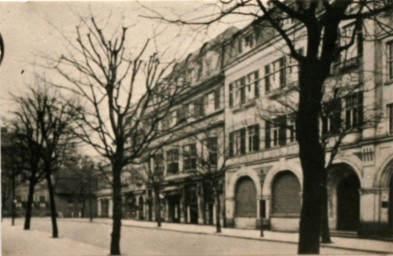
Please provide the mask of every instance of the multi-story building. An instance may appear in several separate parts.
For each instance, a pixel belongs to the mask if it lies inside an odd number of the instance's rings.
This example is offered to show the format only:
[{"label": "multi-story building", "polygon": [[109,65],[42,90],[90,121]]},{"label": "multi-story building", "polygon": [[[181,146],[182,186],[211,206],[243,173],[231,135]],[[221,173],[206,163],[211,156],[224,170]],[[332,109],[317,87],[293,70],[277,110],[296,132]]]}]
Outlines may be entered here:
[{"label": "multi-story building", "polygon": [[[241,30],[231,28],[177,65],[170,76],[170,81],[174,83],[187,81],[191,85],[189,90],[179,97],[168,118],[161,125],[165,127],[173,127],[169,141],[151,160],[151,164],[163,177],[161,193],[164,203],[162,209],[164,221],[213,224],[214,204],[209,188],[200,177],[199,157],[204,151],[203,141],[208,139],[221,147],[217,152],[217,162],[224,163],[226,168],[224,191],[223,217],[227,226],[242,228],[258,228],[261,223],[272,230],[293,231],[298,229],[302,196],[302,173],[296,139],[295,117],[297,100],[298,68],[296,61],[289,56],[285,43],[272,27],[266,25],[263,20],[258,20]],[[393,233],[393,35],[385,32],[372,21],[365,21],[363,27],[356,32],[356,42],[332,64],[332,75],[326,82],[326,102],[336,101],[334,114],[321,119],[321,133],[333,135],[327,138],[326,163],[330,160],[332,146],[339,137],[341,145],[328,171],[328,215],[330,228],[336,230],[357,231],[361,234],[380,234]],[[139,206],[138,216],[150,216],[144,219],[154,219],[151,187],[141,185],[136,193],[139,198],[130,200]],[[304,28],[288,19],[284,25],[299,52],[305,51]],[[355,28],[354,24],[344,24],[340,30],[339,44],[344,43]],[[338,136],[337,131],[345,132],[344,136]]]},{"label": "multi-story building", "polygon": [[[256,29],[263,26],[263,20],[250,25],[229,42],[226,54],[227,58],[224,67],[226,104],[225,109],[225,127],[231,158],[227,163],[226,182],[226,216],[228,225],[243,228],[258,228],[262,218],[264,224],[274,230],[294,231],[298,229],[302,196],[302,173],[295,134],[294,114],[296,110],[298,67],[288,54],[285,43],[279,35],[273,31]],[[392,69],[393,35],[384,33],[371,21],[365,21],[364,27],[356,33],[356,42],[335,63],[332,68],[332,75],[326,82],[326,87],[335,89],[326,92],[327,96],[338,95],[336,101],[339,102],[338,119],[327,118],[321,125],[321,132],[330,132],[341,122],[344,134],[339,151],[328,171],[328,209],[329,225],[331,229],[356,231],[365,234],[393,232],[393,161],[392,106],[393,98],[392,79]],[[286,28],[299,52],[305,48],[304,27],[288,22]],[[355,24],[345,24],[341,30],[341,41],[349,40],[344,35],[353,31]],[[332,140],[337,139],[338,135],[330,137],[326,152],[327,163],[331,153]]]}]

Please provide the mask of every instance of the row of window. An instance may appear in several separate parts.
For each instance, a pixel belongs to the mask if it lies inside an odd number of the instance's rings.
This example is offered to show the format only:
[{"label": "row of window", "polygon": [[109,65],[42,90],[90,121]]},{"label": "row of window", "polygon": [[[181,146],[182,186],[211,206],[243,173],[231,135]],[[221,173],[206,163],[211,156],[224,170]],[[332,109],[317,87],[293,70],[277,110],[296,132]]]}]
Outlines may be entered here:
[{"label": "row of window", "polygon": [[221,91],[220,87],[208,94],[202,96],[187,104],[183,105],[177,109],[171,112],[163,119],[161,123],[160,128],[164,130],[172,127],[178,124],[192,120],[198,119],[206,115],[208,115],[222,108]]},{"label": "row of window", "polygon": [[272,62],[264,67],[264,75],[260,80],[259,72],[258,70],[252,72],[240,78],[229,84],[229,106],[232,107],[244,104],[247,100],[259,97],[259,85],[261,79],[263,83],[265,94],[274,89],[281,88],[292,83],[297,81],[297,77],[294,76],[297,75],[298,64],[291,58],[287,57],[282,57]]},{"label": "row of window", "polygon": [[[295,121],[293,115],[284,115],[265,122],[265,134],[264,138],[265,144],[265,150],[273,147],[282,146],[295,141]],[[251,126],[245,127],[232,132],[229,135],[229,155],[232,156],[237,155],[241,155],[245,154],[249,152],[255,152],[260,150],[260,128],[259,123]]]},{"label": "row of window", "polygon": [[[202,169],[213,168],[217,166],[218,158],[218,144],[217,137],[211,137],[202,142],[202,152],[199,152],[200,155],[198,155],[197,148],[195,143],[189,144],[182,146],[183,166],[184,172],[188,172],[197,170],[197,164],[200,163]],[[180,153],[179,148],[174,148],[166,151],[166,160],[163,154],[156,154],[153,159],[154,163],[154,172],[157,174],[163,174],[166,166],[167,174],[174,174],[179,173],[180,168],[179,165],[179,157]]]},{"label": "row of window", "polygon": [[[295,119],[294,115],[284,115],[265,122],[265,149],[286,145],[295,141]],[[260,150],[260,124],[250,125],[229,133],[229,156],[242,155],[251,152],[256,152]],[[195,143],[189,144],[182,146],[183,168],[185,172],[197,170],[197,164],[202,161],[206,164],[213,166],[217,166],[218,156],[218,145],[216,137],[211,137],[202,143],[207,147],[202,147],[202,151],[206,148],[206,152],[200,152],[199,157]],[[362,93],[356,93],[345,97],[345,127],[349,129],[358,127],[362,122],[363,109],[362,102]],[[179,172],[179,158],[180,152],[179,148],[174,148],[167,151],[165,161],[163,153],[154,155],[154,172],[163,174],[166,167],[168,174],[175,174]],[[342,111],[333,112],[333,115],[322,122],[322,133],[332,133],[337,132],[340,127]],[[393,103],[387,106],[389,133],[393,134]]]}]

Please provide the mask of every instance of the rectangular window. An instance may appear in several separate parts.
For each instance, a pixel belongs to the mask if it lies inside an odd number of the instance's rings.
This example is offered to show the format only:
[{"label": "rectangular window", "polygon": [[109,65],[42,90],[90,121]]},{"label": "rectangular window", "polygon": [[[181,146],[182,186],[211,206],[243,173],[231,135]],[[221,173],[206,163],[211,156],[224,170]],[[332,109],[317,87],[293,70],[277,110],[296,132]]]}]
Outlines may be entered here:
[{"label": "rectangular window", "polygon": [[215,110],[217,110],[221,108],[221,103],[220,90],[221,92],[220,88],[219,88],[215,90],[214,93],[214,106]]},{"label": "rectangular window", "polygon": [[196,144],[191,144],[183,146],[183,155],[184,167],[184,171],[193,171],[197,169],[197,153]]},{"label": "rectangular window", "polygon": [[269,137],[269,148],[270,146],[274,147],[279,146],[286,145],[287,135],[286,133],[287,129],[287,117],[285,116],[281,116],[279,117],[274,119],[270,122],[266,122],[269,124],[268,128],[266,132]]},{"label": "rectangular window", "polygon": [[167,160],[166,158],[167,164],[167,172],[170,174],[175,174],[179,172],[179,162],[178,164],[179,158],[179,150],[177,149],[167,150]]},{"label": "rectangular window", "polygon": [[230,142],[229,141],[230,147],[230,156],[232,156],[240,154],[245,154],[246,152],[246,128],[243,128],[241,129],[231,133],[230,134],[229,138]]},{"label": "rectangular window", "polygon": [[388,130],[390,134],[393,134],[393,104],[389,104],[388,106],[387,104],[388,118],[388,126],[389,124]]},{"label": "rectangular window", "polygon": [[260,72],[256,71],[254,73],[254,93],[255,97],[259,97],[259,73]]},{"label": "rectangular window", "polygon": [[295,114],[290,114],[288,117],[288,121],[289,137],[289,142],[294,142],[296,139],[296,125],[295,127],[296,122],[296,118]]},{"label": "rectangular window", "polygon": [[233,93],[233,83],[230,83],[229,86],[229,106],[232,107],[233,107],[233,98],[234,100]]},{"label": "rectangular window", "polygon": [[218,162],[218,141],[217,137],[211,137],[207,139],[207,141],[208,159],[209,164],[216,167]]},{"label": "rectangular window", "polygon": [[326,115],[322,118],[322,133],[325,134],[336,134],[339,132],[342,125],[341,114],[342,113],[341,100],[340,98],[336,98],[324,104],[323,106],[325,110]]},{"label": "rectangular window", "polygon": [[269,92],[271,87],[271,83],[270,78],[271,77],[270,70],[270,65],[265,65],[265,75],[264,79],[265,83],[265,92]]},{"label": "rectangular window", "polygon": [[245,154],[246,152],[246,130],[247,129],[243,128],[242,129],[241,128],[239,132],[240,140],[240,154]]},{"label": "rectangular window", "polygon": [[267,149],[271,147],[271,122],[269,121],[265,121],[265,148]]},{"label": "rectangular window", "polygon": [[234,143],[235,133],[233,132],[232,131],[229,135],[229,155],[230,157],[234,156]]},{"label": "rectangular window", "polygon": [[387,57],[388,75],[388,79],[391,80],[393,79],[393,41],[392,41],[387,44]]},{"label": "rectangular window", "polygon": [[245,77],[242,77],[241,79],[236,82],[236,84],[237,84],[240,96],[240,103],[242,104],[246,102],[246,81]]},{"label": "rectangular window", "polygon": [[206,110],[206,114],[209,114],[214,112],[215,110],[215,94],[216,93],[212,92],[208,94],[206,98],[207,98]]},{"label": "rectangular window", "polygon": [[279,59],[279,83],[280,87],[284,87],[286,84],[286,59],[287,58],[283,57]]},{"label": "rectangular window", "polygon": [[248,129],[248,151],[250,152],[259,151],[259,125],[257,124],[258,125],[249,126]]},{"label": "rectangular window", "polygon": [[164,159],[163,154],[156,154],[153,159],[154,163],[154,173],[158,175],[163,175],[164,173]]},{"label": "rectangular window", "polygon": [[205,100],[204,97],[200,97],[199,99],[195,100],[193,104],[194,106],[194,118],[199,118],[204,116],[205,112],[205,108],[204,104]]},{"label": "rectangular window", "polygon": [[346,129],[348,129],[357,128],[361,126],[363,121],[363,94],[362,92],[358,92],[347,96],[345,98],[345,125]]}]

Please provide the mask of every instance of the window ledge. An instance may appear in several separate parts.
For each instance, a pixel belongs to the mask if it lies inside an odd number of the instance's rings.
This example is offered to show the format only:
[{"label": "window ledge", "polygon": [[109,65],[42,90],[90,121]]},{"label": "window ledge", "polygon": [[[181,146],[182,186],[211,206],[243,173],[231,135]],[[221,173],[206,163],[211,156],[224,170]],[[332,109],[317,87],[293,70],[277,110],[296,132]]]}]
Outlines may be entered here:
[{"label": "window ledge", "polygon": [[231,107],[232,112],[238,112],[242,110],[246,109],[250,107],[255,106],[256,100],[256,98],[253,98],[249,99],[245,102],[232,107],[232,109]]}]

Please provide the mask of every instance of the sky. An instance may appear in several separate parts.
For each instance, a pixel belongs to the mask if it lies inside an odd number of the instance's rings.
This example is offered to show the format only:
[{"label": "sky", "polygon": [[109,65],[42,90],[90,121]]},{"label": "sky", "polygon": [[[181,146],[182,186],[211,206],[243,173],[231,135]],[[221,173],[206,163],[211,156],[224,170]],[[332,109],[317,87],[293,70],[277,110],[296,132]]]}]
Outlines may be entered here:
[{"label": "sky", "polygon": [[241,27],[250,22],[249,18],[235,19],[222,23],[218,23],[208,27],[180,26],[142,17],[148,15],[150,16],[157,12],[168,18],[189,18],[208,15],[217,11],[206,1],[149,1],[131,2],[127,1],[113,2],[0,2],[0,32],[3,36],[5,47],[5,55],[0,70],[0,108],[2,120],[9,118],[16,107],[12,100],[11,94],[23,95],[27,86],[34,83],[34,73],[44,74],[51,72],[41,67],[45,60],[43,56],[59,56],[64,52],[66,45],[64,37],[75,38],[75,27],[80,24],[81,17],[85,18],[94,15],[99,24],[108,31],[113,31],[122,26],[130,26],[127,38],[127,49],[132,52],[139,50],[148,38],[152,39],[149,45],[148,52],[158,51],[163,59],[167,61],[175,59],[179,61],[185,58],[187,54],[201,47],[204,42],[212,39],[231,25]]}]

